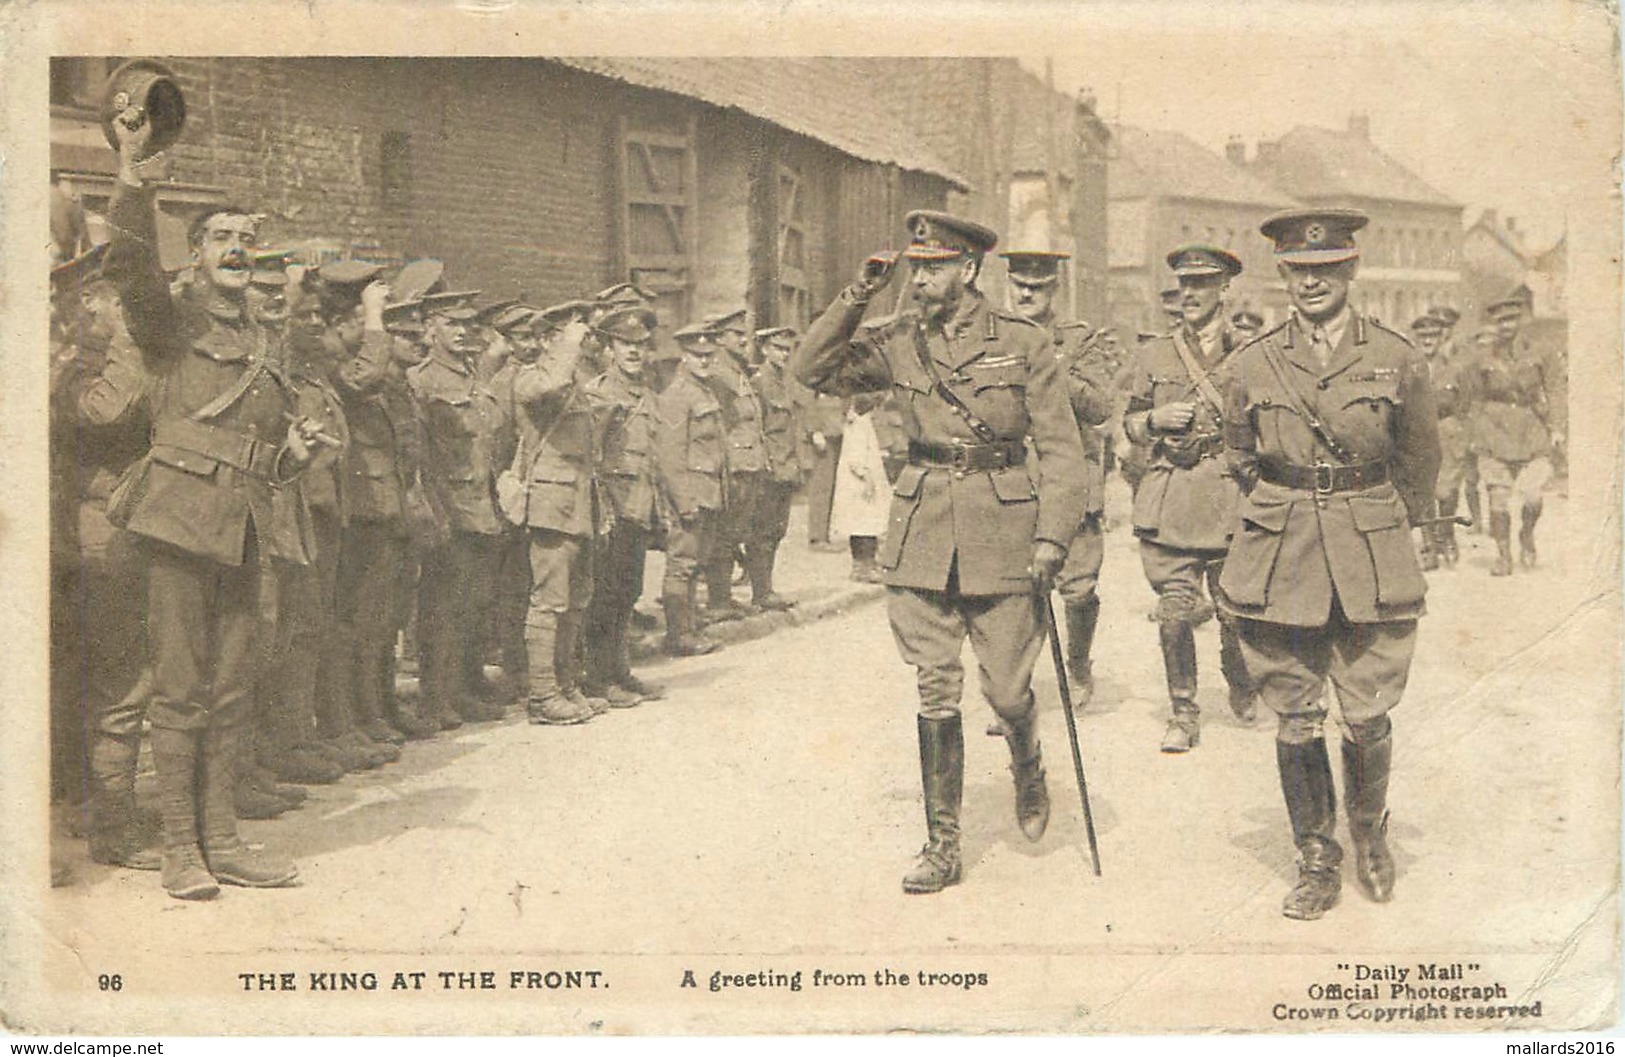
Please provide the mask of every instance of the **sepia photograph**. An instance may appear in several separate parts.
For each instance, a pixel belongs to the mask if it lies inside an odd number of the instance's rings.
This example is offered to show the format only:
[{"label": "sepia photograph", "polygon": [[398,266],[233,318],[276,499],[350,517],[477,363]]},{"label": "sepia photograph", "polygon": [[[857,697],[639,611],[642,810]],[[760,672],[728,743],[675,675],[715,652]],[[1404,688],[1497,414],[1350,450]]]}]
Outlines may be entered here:
[{"label": "sepia photograph", "polygon": [[0,9],[3,401],[0,514],[7,711],[0,751],[0,1024],[16,1035],[1372,1035],[1540,1035],[1614,1030],[1620,995],[1621,92],[1618,5],[1577,0],[750,4],[364,0],[355,4],[68,0]]}]

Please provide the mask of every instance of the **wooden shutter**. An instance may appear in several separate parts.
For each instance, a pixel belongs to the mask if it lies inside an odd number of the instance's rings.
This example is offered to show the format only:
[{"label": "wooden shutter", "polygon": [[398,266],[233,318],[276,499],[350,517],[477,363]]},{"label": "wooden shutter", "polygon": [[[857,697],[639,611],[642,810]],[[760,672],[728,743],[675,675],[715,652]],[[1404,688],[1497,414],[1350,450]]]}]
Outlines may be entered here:
[{"label": "wooden shutter", "polygon": [[656,308],[663,322],[675,327],[687,322],[692,314],[697,241],[694,229],[698,197],[694,118],[654,126],[622,116],[619,129],[619,162],[620,184],[619,253],[623,275],[656,296]]}]

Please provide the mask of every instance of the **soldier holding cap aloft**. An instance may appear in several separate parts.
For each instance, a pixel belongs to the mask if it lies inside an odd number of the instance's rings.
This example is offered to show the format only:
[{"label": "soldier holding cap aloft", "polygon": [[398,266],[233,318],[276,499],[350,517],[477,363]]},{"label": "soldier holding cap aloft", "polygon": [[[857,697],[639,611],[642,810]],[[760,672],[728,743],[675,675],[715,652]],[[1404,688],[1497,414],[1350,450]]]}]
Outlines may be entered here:
[{"label": "soldier holding cap aloft", "polygon": [[1522,330],[1527,305],[1523,297],[1515,294],[1489,304],[1484,312],[1494,325],[1494,337],[1486,352],[1467,367],[1465,383],[1471,405],[1472,444],[1487,494],[1490,533],[1499,551],[1490,575],[1501,576],[1512,574],[1510,497],[1515,493],[1520,505],[1519,561],[1527,570],[1536,563],[1535,529],[1543,510],[1543,490],[1553,475],[1552,457],[1562,443],[1567,420],[1566,385],[1560,366],[1550,358],[1539,355]]},{"label": "soldier holding cap aloft", "polygon": [[1400,701],[1410,668],[1426,587],[1411,540],[1411,525],[1428,517],[1440,458],[1437,419],[1424,361],[1403,337],[1349,308],[1348,295],[1359,257],[1354,235],[1368,220],[1356,210],[1322,209],[1281,213],[1264,222],[1293,308],[1288,319],[1242,350],[1227,393],[1226,439],[1234,471],[1244,485],[1239,524],[1220,582],[1219,603],[1238,620],[1242,646],[1262,702],[1277,715],[1276,761],[1299,858],[1298,880],[1282,906],[1288,918],[1317,919],[1338,902],[1343,851],[1335,837],[1336,797],[1323,725],[1328,712],[1327,681],[1337,690],[1345,793],[1359,885],[1374,902],[1391,899],[1395,863],[1386,842],[1386,800],[1393,740],[1389,712]]},{"label": "soldier holding cap aloft", "polygon": [[975,285],[985,257],[998,235],[978,223],[924,209],[908,215],[910,284],[916,307],[880,326],[858,329],[869,302],[889,281],[896,259],[877,255],[812,326],[792,361],[792,372],[814,390],[843,394],[892,392],[909,438],[909,461],[895,482],[890,523],[880,558],[887,584],[889,619],[903,659],[916,669],[919,698],[917,725],[929,841],[902,882],[906,893],[932,893],[961,880],[960,813],[964,764],[961,652],[967,635],[978,658],[982,691],[1007,730],[1019,826],[1030,841],[1042,838],[1050,813],[1030,678],[1045,637],[1039,598],[1048,594],[1084,513],[1084,453],[1060,368],[1042,327],[991,307]]},{"label": "soldier holding cap aloft", "polygon": [[[1224,307],[1224,291],[1243,266],[1233,254],[1213,246],[1187,244],[1168,253],[1167,260],[1179,282],[1181,318],[1170,332],[1139,347],[1123,423],[1129,439],[1149,449],[1149,467],[1134,496],[1133,524],[1146,577],[1158,596],[1156,615],[1172,713],[1160,748],[1167,753],[1184,753],[1199,744],[1198,671],[1194,628],[1212,614],[1203,596],[1204,579],[1211,588],[1222,569],[1239,492],[1224,459],[1222,387],[1242,338],[1230,327]],[[1230,708],[1246,723],[1256,708],[1233,623],[1220,617],[1220,667],[1228,687]]]},{"label": "soldier holding cap aloft", "polygon": [[1000,254],[1007,262],[1013,310],[1049,332],[1053,351],[1066,381],[1071,407],[1083,444],[1086,462],[1084,476],[1085,514],[1068,548],[1067,559],[1055,583],[1063,601],[1067,634],[1067,669],[1073,681],[1074,705],[1080,710],[1088,704],[1093,692],[1091,653],[1100,607],[1097,587],[1104,554],[1102,521],[1104,509],[1103,438],[1096,428],[1111,416],[1114,400],[1111,368],[1094,341],[1096,331],[1081,320],[1064,321],[1057,317],[1053,307],[1059,281],[1060,262],[1070,258],[1065,252],[1013,251]]},{"label": "soldier holding cap aloft", "polygon": [[166,69],[141,59],[110,78],[104,127],[118,154],[118,172],[108,212],[112,235],[104,270],[119,292],[130,333],[151,375],[152,444],[147,457],[131,468],[110,502],[109,519],[143,539],[148,555],[148,626],[152,659],[152,686],[148,714],[164,831],[162,882],[169,894],[182,899],[212,898],[221,883],[261,887],[291,884],[298,872],[291,860],[249,848],[238,836],[233,799],[236,763],[247,733],[259,647],[261,563],[274,558],[302,564],[310,559],[301,492],[291,485],[323,442],[321,424],[297,414],[297,401],[282,368],[281,334],[255,317],[248,294],[259,219],[247,209],[222,205],[205,209],[189,227],[192,280],[173,292],[159,262],[155,191],[149,181],[162,167],[159,152],[181,132],[174,118],[179,92]]},{"label": "soldier holding cap aloft", "polygon": [[695,616],[697,576],[711,559],[724,502],[727,434],[722,406],[709,382],[717,349],[709,324],[693,322],[673,334],[683,353],[676,373],[656,401],[656,451],[667,508],[675,515],[668,529],[662,603],[666,614],[666,651],[675,657],[712,653],[720,646],[699,630]]}]

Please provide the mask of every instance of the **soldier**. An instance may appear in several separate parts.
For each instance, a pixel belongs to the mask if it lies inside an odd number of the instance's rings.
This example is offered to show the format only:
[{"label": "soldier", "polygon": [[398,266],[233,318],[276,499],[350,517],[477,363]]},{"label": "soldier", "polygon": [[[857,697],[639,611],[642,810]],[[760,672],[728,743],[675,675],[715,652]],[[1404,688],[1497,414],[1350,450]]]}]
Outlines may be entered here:
[{"label": "soldier", "polygon": [[610,528],[600,541],[592,598],[587,611],[585,645],[588,694],[607,699],[612,706],[628,707],[663,696],[660,689],[637,678],[631,671],[629,641],[634,608],[642,590],[651,531],[658,524],[658,475],[655,444],[655,398],[645,385],[645,358],[658,322],[653,311],[635,304],[617,308],[595,325],[610,362],[608,369],[585,386],[586,399],[604,434],[599,454],[599,475]]},{"label": "soldier", "polygon": [[1521,332],[1526,308],[1520,297],[1506,297],[1487,306],[1485,312],[1496,328],[1492,345],[1467,368],[1464,385],[1471,410],[1472,444],[1486,489],[1490,531],[1499,552],[1490,572],[1493,577],[1512,574],[1510,494],[1516,493],[1520,501],[1519,561],[1526,570],[1534,566],[1537,558],[1534,531],[1543,510],[1543,490],[1553,476],[1552,453],[1561,446],[1566,425],[1566,388],[1559,369],[1549,358],[1540,356]]},{"label": "soldier", "polygon": [[467,304],[472,292],[426,294],[424,301],[426,358],[406,372],[424,443],[421,474],[427,501],[434,514],[436,543],[423,554],[418,589],[418,620],[421,714],[437,720],[443,730],[457,729],[465,721],[500,719],[500,709],[479,700],[468,681],[471,660],[478,661],[477,598],[487,591],[502,528],[493,497],[493,445],[502,420],[496,397],[476,375],[475,354],[468,327],[475,313]]},{"label": "soldier", "polygon": [[1261,331],[1264,325],[1264,318],[1257,312],[1250,308],[1243,308],[1232,314],[1231,321],[1233,329],[1241,335],[1243,341],[1249,341]]},{"label": "soldier", "polygon": [[[1223,382],[1241,338],[1229,326],[1222,302],[1229,282],[1242,271],[1241,261],[1229,252],[1207,245],[1186,245],[1166,256],[1182,290],[1181,321],[1168,333],[1140,347],[1123,424],[1130,439],[1149,448],[1150,465],[1135,494],[1133,520],[1146,577],[1158,596],[1156,614],[1172,713],[1161,746],[1164,753],[1185,753],[1199,744],[1198,672],[1194,627],[1212,615],[1201,586],[1217,583],[1228,545],[1239,492],[1223,457]],[[1232,622],[1220,619],[1220,668],[1228,685],[1230,709],[1244,722],[1252,722],[1256,707]]]},{"label": "soldier", "polygon": [[704,572],[708,590],[707,617],[712,621],[724,621],[752,615],[756,610],[733,599],[731,589],[736,553],[752,535],[759,519],[761,499],[770,468],[763,428],[763,411],[749,359],[744,309],[706,319],[721,355],[716,358],[709,382],[720,404],[727,434],[726,457],[726,483],[723,494],[723,508],[716,524],[716,541]]},{"label": "soldier", "polygon": [[1354,234],[1368,219],[1357,210],[1325,209],[1280,213],[1264,222],[1293,308],[1290,318],[1249,345],[1238,358],[1227,393],[1226,437],[1230,460],[1245,489],[1237,532],[1221,578],[1220,603],[1238,620],[1246,661],[1263,701],[1278,716],[1276,759],[1299,859],[1297,881],[1282,906],[1289,919],[1317,919],[1339,901],[1342,851],[1335,837],[1336,797],[1323,727],[1329,677],[1340,705],[1344,786],[1359,885],[1374,902],[1391,899],[1395,863],[1386,842],[1386,798],[1392,749],[1390,710],[1400,701],[1409,671],[1426,585],[1417,564],[1409,523],[1421,522],[1431,507],[1439,458],[1437,421],[1423,360],[1403,337],[1349,308],[1348,292],[1359,262]]},{"label": "soldier", "polygon": [[601,519],[594,474],[601,438],[585,389],[592,376],[584,358],[590,302],[570,301],[544,309],[533,318],[541,349],[533,361],[518,368],[511,377],[512,402],[518,416],[517,450],[508,482],[514,500],[505,500],[506,519],[525,528],[529,543],[531,590],[524,626],[529,667],[528,714],[532,723],[559,725],[581,724],[612,706],[628,707],[639,702],[622,694],[612,701],[584,694],[580,686],[582,630],[593,591],[593,550]]},{"label": "soldier", "polygon": [[321,431],[318,424],[295,414],[296,402],[280,367],[280,336],[249,312],[250,255],[257,237],[256,218],[246,209],[216,206],[201,213],[189,228],[193,281],[173,295],[159,263],[155,194],[148,180],[164,163],[146,156],[154,125],[139,106],[125,108],[109,124],[118,145],[118,175],[108,213],[112,238],[104,269],[119,291],[129,329],[151,378],[152,448],[124,479],[109,505],[109,519],[148,542],[148,621],[153,666],[149,718],[164,828],[163,885],[177,899],[211,898],[221,882],[255,887],[290,885],[298,873],[292,861],[241,843],[233,805],[234,770],[251,709],[258,646],[260,562],[276,558],[301,563],[309,560],[298,489],[285,487],[309,462]]},{"label": "soldier", "polygon": [[773,575],[777,551],[788,530],[791,502],[802,478],[798,442],[800,433],[793,380],[785,370],[798,335],[792,326],[756,330],[754,337],[759,363],[756,385],[762,408],[762,426],[768,470],[761,482],[757,516],[745,542],[746,570],[752,589],[752,605],[767,612],[791,609],[795,603],[774,591]]},{"label": "soldier", "polygon": [[1085,514],[1068,548],[1067,560],[1055,582],[1063,601],[1067,631],[1067,668],[1073,682],[1075,708],[1084,709],[1093,695],[1091,651],[1101,605],[1097,591],[1104,551],[1103,532],[1104,490],[1101,435],[1095,429],[1111,415],[1113,400],[1111,373],[1102,356],[1090,355],[1094,330],[1084,321],[1061,321],[1052,308],[1059,281],[1059,263],[1070,256],[1063,253],[1005,252],[1014,310],[1050,333],[1053,351],[1064,374],[1072,410],[1084,448],[1086,467],[1082,480]]},{"label": "soldier", "polygon": [[846,411],[845,402],[839,398],[812,392],[792,377],[791,382],[797,395],[797,411],[801,429],[802,460],[807,469],[806,490],[809,546],[813,551],[832,552],[841,549],[830,540],[830,521]]},{"label": "soldier", "polygon": [[[816,391],[843,394],[890,391],[898,398],[910,439],[910,460],[895,484],[891,518],[880,560],[888,587],[889,618],[901,655],[917,672],[919,706],[917,722],[928,841],[902,882],[905,893],[932,893],[961,881],[960,818],[964,764],[961,654],[967,634],[977,656],[983,693],[1009,733],[1018,825],[1029,840],[1041,839],[1050,814],[1030,680],[1045,634],[1036,597],[1047,595],[1084,513],[1084,455],[1058,363],[1042,328],[1018,316],[994,310],[975,285],[985,256],[998,239],[993,230],[943,212],[910,212],[913,309],[896,317],[889,326],[859,333],[858,326],[870,300],[889,283],[897,259],[876,256],[813,325],[791,363],[795,375]],[[1029,437],[1037,465],[1029,464]]]},{"label": "soldier", "polygon": [[720,645],[699,630],[695,619],[696,573],[712,559],[717,523],[723,509],[726,435],[721,405],[709,381],[716,349],[710,327],[702,323],[684,326],[673,335],[684,352],[677,372],[656,402],[656,453],[666,505],[674,516],[668,530],[662,600],[666,616],[665,650],[674,657],[713,653]]},{"label": "soldier", "polygon": [[[1477,357],[1479,350],[1476,342],[1458,342],[1454,336],[1454,329],[1460,318],[1460,312],[1447,305],[1438,305],[1428,308],[1426,314],[1438,321],[1441,327],[1436,361],[1451,367],[1458,383],[1467,372],[1470,362]],[[1461,489],[1468,507],[1469,531],[1476,535],[1484,532],[1481,513],[1480,484],[1476,453],[1472,450],[1471,431],[1463,394],[1462,410],[1457,418],[1461,426]],[[1447,524],[1446,529],[1453,535],[1453,527]]]},{"label": "soldier", "polygon": [[1445,354],[1442,345],[1448,325],[1430,310],[1411,323],[1413,341],[1424,357],[1439,419],[1438,428],[1441,450],[1441,461],[1435,492],[1438,519],[1422,528],[1421,568],[1424,572],[1437,570],[1440,565],[1454,566],[1460,558],[1452,520],[1463,481],[1469,438],[1466,424],[1468,416],[1461,381],[1461,364]]}]

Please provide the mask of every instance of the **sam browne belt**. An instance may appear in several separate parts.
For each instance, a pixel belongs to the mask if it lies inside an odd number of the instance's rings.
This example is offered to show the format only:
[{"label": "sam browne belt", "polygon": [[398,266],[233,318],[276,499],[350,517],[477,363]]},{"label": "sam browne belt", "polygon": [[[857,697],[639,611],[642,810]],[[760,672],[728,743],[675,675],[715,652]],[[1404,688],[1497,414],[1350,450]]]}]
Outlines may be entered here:
[{"label": "sam browne belt", "polygon": [[942,467],[963,471],[991,471],[1024,464],[1026,457],[1026,446],[1022,440],[999,440],[986,443],[941,445],[910,441],[908,451],[909,462],[917,465]]}]

